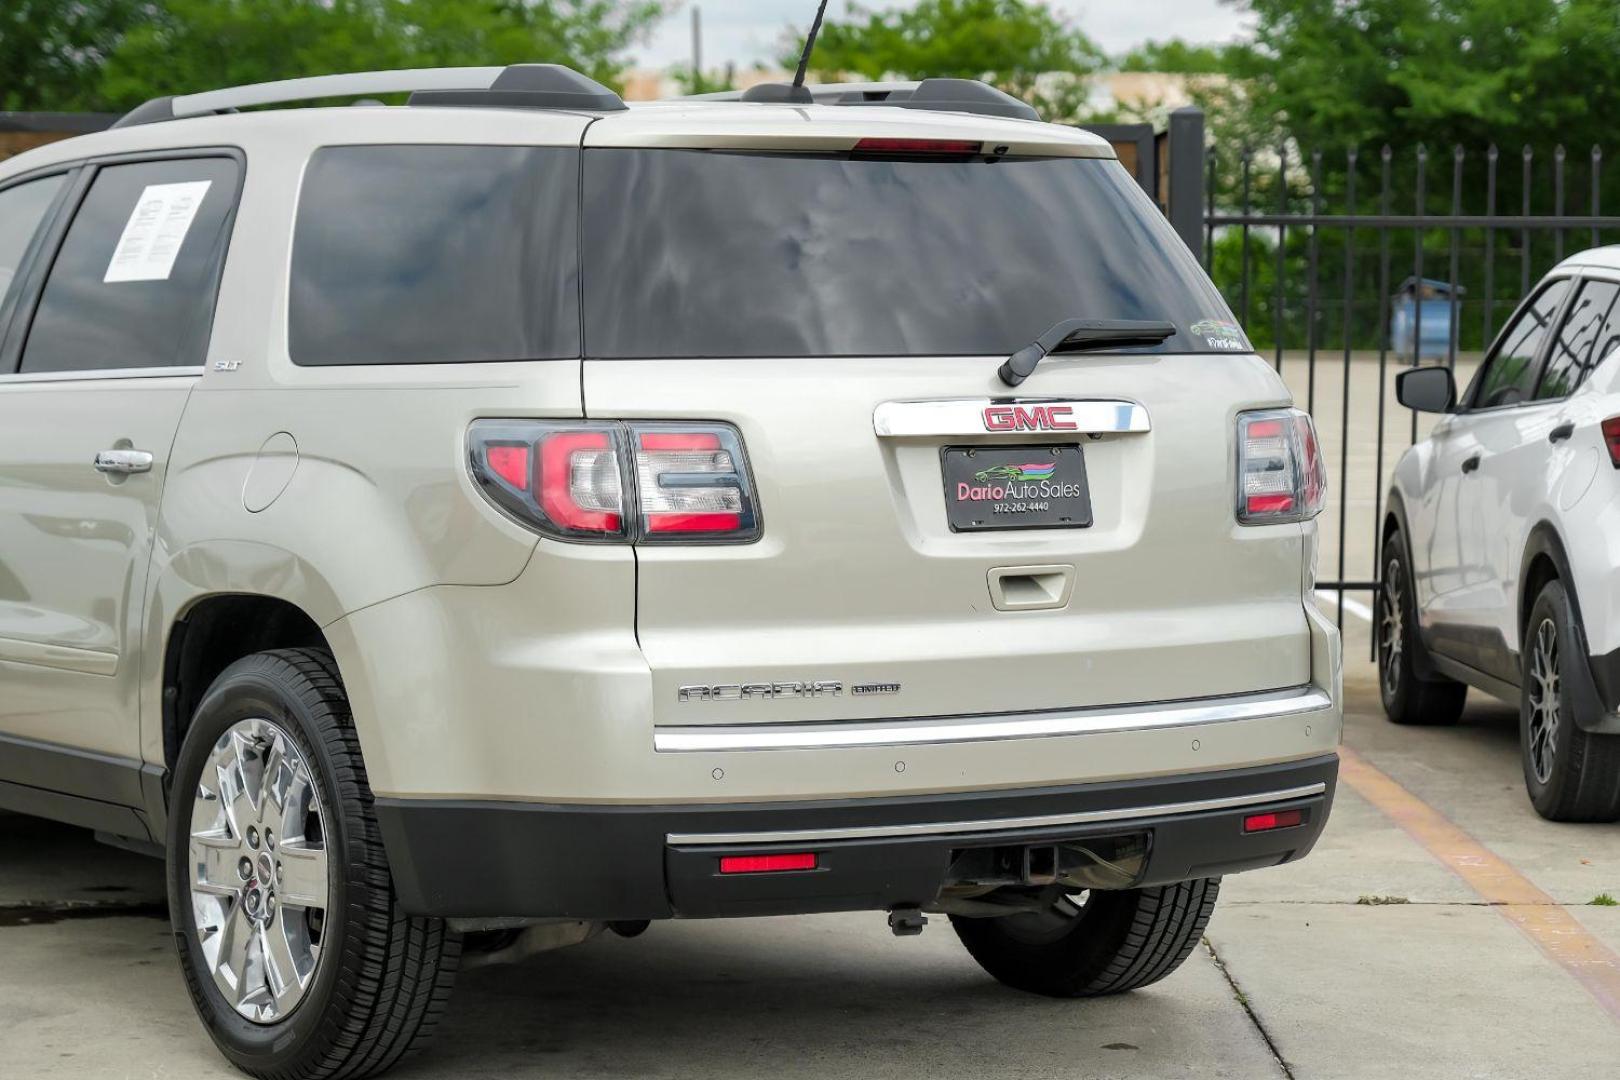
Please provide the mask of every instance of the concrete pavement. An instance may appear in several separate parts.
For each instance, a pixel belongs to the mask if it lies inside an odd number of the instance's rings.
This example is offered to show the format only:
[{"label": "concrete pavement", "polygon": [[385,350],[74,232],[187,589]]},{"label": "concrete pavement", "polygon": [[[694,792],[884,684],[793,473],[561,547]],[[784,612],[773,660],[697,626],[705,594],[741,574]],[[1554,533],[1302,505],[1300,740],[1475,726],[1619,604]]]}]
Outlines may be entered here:
[{"label": "concrete pavement", "polygon": [[[465,972],[435,1051],[393,1074],[402,1077],[970,1077],[1499,1078],[1613,1078],[1620,1060],[1620,1017],[1597,997],[1381,808],[1345,784],[1317,852],[1300,864],[1228,878],[1204,947],[1175,976],[1145,991],[1100,1001],[1056,1002],[1005,991],[982,975],[938,918],[919,939],[893,939],[879,914],[656,925],[635,941],[610,936],[518,965]],[[158,906],[162,884],[157,865],[95,845],[82,832],[0,816],[0,1078],[110,1077],[198,1078],[231,1076],[190,1013]],[[1369,671],[1353,669],[1347,743],[1368,764],[1468,833],[1551,898],[1606,950],[1620,950],[1620,909],[1587,905],[1599,893],[1620,896],[1620,826],[1555,826],[1537,819],[1523,795],[1511,711],[1476,696],[1457,729],[1398,729],[1382,720]]]}]

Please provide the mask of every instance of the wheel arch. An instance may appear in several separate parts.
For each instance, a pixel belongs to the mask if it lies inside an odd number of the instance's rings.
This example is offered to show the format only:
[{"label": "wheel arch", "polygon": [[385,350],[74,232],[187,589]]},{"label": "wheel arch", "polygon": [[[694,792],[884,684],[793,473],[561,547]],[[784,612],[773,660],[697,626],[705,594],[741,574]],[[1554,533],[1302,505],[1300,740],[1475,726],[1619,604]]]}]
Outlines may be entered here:
[{"label": "wheel arch", "polygon": [[[1407,603],[1418,605],[1417,580],[1404,499],[1398,488],[1392,486],[1388,494],[1385,515],[1381,524],[1379,549],[1377,555],[1377,579],[1381,586],[1384,578],[1383,549],[1398,533],[1401,539],[1408,579],[1406,583]],[[1431,658],[1420,605],[1414,613],[1414,622],[1417,632],[1408,646],[1417,672],[1422,678],[1434,678],[1443,674]]]},{"label": "wheel arch", "polygon": [[1574,574],[1560,534],[1551,522],[1541,521],[1530,531],[1521,563],[1516,617],[1521,657],[1527,635],[1529,618],[1537,597],[1550,580],[1559,580],[1568,599],[1573,622],[1579,676],[1570,687],[1577,703],[1576,721],[1585,732],[1620,736],[1620,718],[1603,705],[1604,699],[1593,671],[1592,660]]},{"label": "wheel arch", "polygon": [[1522,557],[1518,582],[1515,624],[1518,634],[1519,650],[1522,654],[1530,612],[1537,597],[1548,582],[1555,579],[1561,582],[1569,599],[1578,628],[1584,628],[1576,585],[1566,550],[1557,529],[1550,521],[1542,520],[1530,530]]},{"label": "wheel arch", "polygon": [[[1380,527],[1380,551],[1397,530],[1406,538],[1410,535],[1407,524],[1404,500],[1398,489],[1392,487],[1388,492],[1385,512]],[[1408,551],[1408,561],[1410,564],[1410,551]]]},{"label": "wheel arch", "polygon": [[162,670],[162,740],[164,769],[172,771],[183,739],[199,702],[220,673],[236,661],[253,654],[274,649],[302,647],[331,648],[316,620],[295,603],[272,595],[241,592],[224,592],[201,595],[175,616],[165,640]]},{"label": "wheel arch", "polygon": [[159,831],[166,817],[168,778],[195,706],[218,673],[241,656],[266,649],[305,646],[332,647],[325,628],[344,614],[336,592],[323,574],[309,562],[277,546],[243,540],[209,540],[183,546],[153,568],[146,592],[143,622],[139,708],[141,759],[155,779],[146,787],[145,810]]}]

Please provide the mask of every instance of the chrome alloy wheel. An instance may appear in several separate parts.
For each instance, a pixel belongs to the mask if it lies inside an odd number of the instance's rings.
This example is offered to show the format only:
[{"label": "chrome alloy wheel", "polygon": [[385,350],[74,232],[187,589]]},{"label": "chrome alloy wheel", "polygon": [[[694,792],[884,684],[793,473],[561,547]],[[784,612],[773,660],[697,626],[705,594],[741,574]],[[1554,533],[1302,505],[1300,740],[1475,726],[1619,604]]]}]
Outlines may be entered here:
[{"label": "chrome alloy wheel", "polygon": [[1532,771],[1537,782],[1544,785],[1550,781],[1554,766],[1561,700],[1559,670],[1558,634],[1555,624],[1551,618],[1542,620],[1535,632],[1529,683],[1527,687],[1529,706],[1528,745],[1527,750]]},{"label": "chrome alloy wheel", "polygon": [[282,1021],[303,999],[320,961],[324,917],[329,903],[329,867],[322,804],[309,767],[288,732],[269,720],[253,718],[235,723],[215,744],[204,767],[192,811],[189,851],[192,911],[200,955],[225,1000],[251,1022],[266,1024]]},{"label": "chrome alloy wheel", "polygon": [[1386,698],[1392,700],[1397,692],[1404,644],[1404,627],[1403,616],[1404,586],[1400,562],[1392,558],[1385,567],[1383,586],[1380,593],[1379,636],[1380,673]]}]

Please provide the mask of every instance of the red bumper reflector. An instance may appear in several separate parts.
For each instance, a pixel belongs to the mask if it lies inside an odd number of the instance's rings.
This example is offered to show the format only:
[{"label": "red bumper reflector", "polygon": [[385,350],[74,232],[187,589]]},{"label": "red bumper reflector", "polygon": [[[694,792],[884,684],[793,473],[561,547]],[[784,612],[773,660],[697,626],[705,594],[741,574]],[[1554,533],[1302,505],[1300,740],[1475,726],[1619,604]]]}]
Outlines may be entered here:
[{"label": "red bumper reflector", "polygon": [[1250,833],[1268,831],[1301,825],[1302,821],[1302,810],[1286,810],[1247,816],[1244,820],[1244,833]]},{"label": "red bumper reflector", "polygon": [[746,856],[724,856],[720,858],[720,873],[725,874],[736,874],[812,870],[817,868],[817,857],[815,853],[792,853]]}]

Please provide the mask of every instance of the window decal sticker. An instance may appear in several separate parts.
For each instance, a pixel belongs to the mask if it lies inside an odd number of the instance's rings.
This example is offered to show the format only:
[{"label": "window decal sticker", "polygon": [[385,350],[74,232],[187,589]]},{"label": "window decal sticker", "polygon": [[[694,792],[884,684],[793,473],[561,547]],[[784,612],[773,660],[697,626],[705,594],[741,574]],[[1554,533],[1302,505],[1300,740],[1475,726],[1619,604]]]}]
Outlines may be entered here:
[{"label": "window decal sticker", "polygon": [[212,181],[196,181],[147,186],[137,201],[120,237],[103,279],[104,283],[168,280],[178,254]]},{"label": "window decal sticker", "polygon": [[1203,339],[1210,348],[1234,351],[1248,351],[1248,343],[1240,325],[1230,320],[1210,318],[1194,323],[1189,329],[1190,333]]}]

